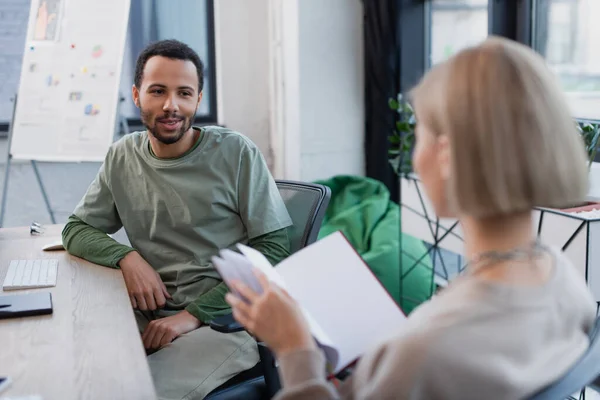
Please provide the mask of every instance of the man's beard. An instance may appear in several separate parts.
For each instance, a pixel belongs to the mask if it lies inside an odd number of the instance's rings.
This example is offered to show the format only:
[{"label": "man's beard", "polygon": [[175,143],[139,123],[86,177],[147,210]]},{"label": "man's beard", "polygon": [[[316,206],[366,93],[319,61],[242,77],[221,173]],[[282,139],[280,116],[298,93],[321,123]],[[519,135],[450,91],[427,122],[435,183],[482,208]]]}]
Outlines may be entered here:
[{"label": "man's beard", "polygon": [[183,136],[192,126],[191,119],[182,117],[178,115],[172,114],[168,114],[161,117],[164,118],[182,118],[182,127],[178,130],[174,136],[163,136],[158,130],[156,123],[156,118],[155,121],[154,126],[150,126],[148,121],[151,120],[152,116],[150,113],[140,108],[142,122],[147,129],[157,140],[166,145],[173,144],[179,141]]}]

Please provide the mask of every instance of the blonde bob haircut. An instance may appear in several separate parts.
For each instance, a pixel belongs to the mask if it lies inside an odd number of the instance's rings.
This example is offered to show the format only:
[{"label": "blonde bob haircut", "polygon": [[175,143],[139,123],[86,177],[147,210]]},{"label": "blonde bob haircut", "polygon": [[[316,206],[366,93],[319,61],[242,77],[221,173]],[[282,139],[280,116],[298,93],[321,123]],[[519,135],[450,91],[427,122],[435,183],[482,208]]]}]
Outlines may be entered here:
[{"label": "blonde bob haircut", "polygon": [[498,216],[531,210],[535,206],[562,208],[579,204],[584,200],[588,186],[587,159],[583,143],[557,81],[540,56],[528,47],[506,39],[491,37],[480,45],[462,51],[447,61],[434,67],[410,93],[418,118],[417,123],[422,123],[435,135],[447,135],[450,143],[450,176],[447,186],[448,205],[453,213],[482,217]]}]

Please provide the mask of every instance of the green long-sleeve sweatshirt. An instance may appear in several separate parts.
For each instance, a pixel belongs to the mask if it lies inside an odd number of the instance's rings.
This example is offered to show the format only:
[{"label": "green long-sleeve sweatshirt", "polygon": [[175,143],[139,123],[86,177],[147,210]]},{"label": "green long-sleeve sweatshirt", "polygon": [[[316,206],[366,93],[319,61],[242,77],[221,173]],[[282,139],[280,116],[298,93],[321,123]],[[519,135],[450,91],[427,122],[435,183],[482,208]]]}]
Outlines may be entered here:
[{"label": "green long-sleeve sweatshirt", "polygon": [[[62,233],[64,246],[69,253],[100,265],[119,269],[119,262],[129,253],[136,250],[132,247],[121,244],[103,232],[87,224],[75,215],[71,215]],[[226,284],[222,282],[206,292],[200,295],[186,307],[187,311],[203,322],[209,321],[219,316],[229,313],[230,309],[224,298],[228,290]],[[287,229],[284,228],[252,239],[248,242],[249,246],[261,252],[274,266],[288,256],[290,247]]]},{"label": "green long-sleeve sweatshirt", "polygon": [[[173,159],[159,158],[152,152],[147,132],[135,132],[125,136],[111,146],[97,176],[74,211],[63,231],[63,243],[70,253],[99,264],[115,267],[124,256],[135,249],[159,274],[171,296],[167,301],[166,310],[187,310],[204,323],[230,311],[223,297],[228,290],[209,260],[221,249],[230,247],[237,243],[246,243],[262,253],[275,265],[289,254],[289,242],[286,229],[292,223],[275,182],[258,148],[246,137],[236,132],[219,127],[209,126],[195,129],[199,134],[196,144],[182,156]],[[125,230],[132,247],[121,245],[106,235],[118,231],[122,226]]]}]

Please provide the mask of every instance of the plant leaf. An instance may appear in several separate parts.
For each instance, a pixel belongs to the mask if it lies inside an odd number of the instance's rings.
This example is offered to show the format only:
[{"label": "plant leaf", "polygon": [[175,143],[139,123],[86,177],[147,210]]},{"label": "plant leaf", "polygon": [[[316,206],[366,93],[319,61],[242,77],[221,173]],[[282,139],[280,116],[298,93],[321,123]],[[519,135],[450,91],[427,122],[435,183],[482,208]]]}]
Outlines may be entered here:
[{"label": "plant leaf", "polygon": [[600,138],[600,126],[596,126],[596,128],[595,132],[590,141],[588,148],[588,152],[591,158],[593,152],[595,151],[598,145],[598,142]]},{"label": "plant leaf", "polygon": [[400,157],[396,157],[394,158],[389,160],[389,162],[393,169],[396,174],[399,174],[400,166]]},{"label": "plant leaf", "polygon": [[405,121],[398,121],[396,124],[396,128],[398,132],[403,133],[408,133],[413,132],[409,123]]},{"label": "plant leaf", "polygon": [[396,145],[400,144],[401,139],[399,135],[395,134],[394,135],[388,136],[388,141],[392,144]]},{"label": "plant leaf", "polygon": [[392,135],[388,136],[388,143],[391,145],[388,151],[389,161],[394,169],[395,173],[399,175],[408,173],[412,171],[411,153],[414,146],[414,132],[416,121],[413,109],[411,104],[403,99],[402,94],[398,94],[397,99],[389,99],[388,104],[390,108],[398,113],[397,119],[395,123],[395,130]]}]

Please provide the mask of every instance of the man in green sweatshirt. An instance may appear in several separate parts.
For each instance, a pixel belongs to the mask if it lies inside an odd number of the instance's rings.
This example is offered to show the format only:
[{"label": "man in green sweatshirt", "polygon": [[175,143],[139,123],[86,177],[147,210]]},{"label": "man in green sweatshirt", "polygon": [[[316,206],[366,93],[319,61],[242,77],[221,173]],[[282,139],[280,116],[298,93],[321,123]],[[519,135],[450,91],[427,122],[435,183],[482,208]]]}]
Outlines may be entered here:
[{"label": "man in green sweatshirt", "polygon": [[[143,50],[137,61],[133,97],[147,131],[131,133],[112,145],[100,170],[63,230],[63,243],[70,253],[98,264],[121,269],[137,319],[158,395],[162,399],[201,399],[212,390],[238,373],[255,365],[258,360],[256,344],[247,333],[219,334],[203,324],[230,311],[223,297],[228,290],[211,264],[210,258],[223,248],[232,248],[237,242],[245,243],[261,252],[274,264],[289,255],[289,242],[286,229],[292,223],[260,151],[252,142],[241,134],[219,127],[192,127],[192,121],[202,98],[203,80],[203,65],[197,54],[182,42],[170,40],[155,43]],[[121,229],[125,229],[132,247],[120,244],[107,235]]]}]

